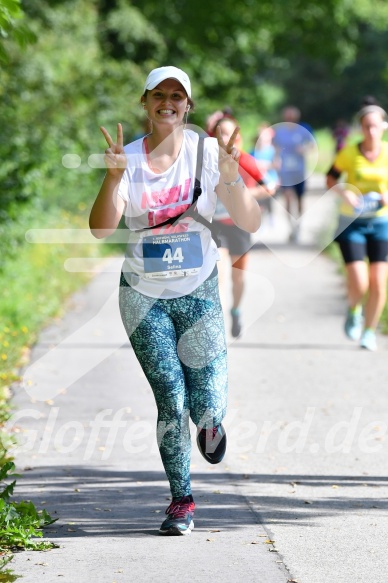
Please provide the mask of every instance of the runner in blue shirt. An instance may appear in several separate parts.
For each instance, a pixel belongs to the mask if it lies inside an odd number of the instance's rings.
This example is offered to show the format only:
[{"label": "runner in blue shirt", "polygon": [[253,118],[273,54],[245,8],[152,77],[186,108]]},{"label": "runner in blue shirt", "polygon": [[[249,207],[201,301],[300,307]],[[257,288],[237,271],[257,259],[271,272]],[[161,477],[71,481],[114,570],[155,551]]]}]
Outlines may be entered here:
[{"label": "runner in blue shirt", "polygon": [[[286,206],[291,225],[290,241],[296,241],[298,236],[299,223],[294,220],[303,216],[303,197],[306,185],[305,179],[306,173],[306,163],[305,159],[307,150],[314,142],[310,126],[300,124],[300,112],[298,108],[292,106],[288,106],[282,110],[282,116],[283,122],[275,125],[275,134],[273,142],[276,148],[280,158],[280,167],[279,172],[281,189],[285,196]],[[294,202],[296,202],[296,214],[294,211]]]}]

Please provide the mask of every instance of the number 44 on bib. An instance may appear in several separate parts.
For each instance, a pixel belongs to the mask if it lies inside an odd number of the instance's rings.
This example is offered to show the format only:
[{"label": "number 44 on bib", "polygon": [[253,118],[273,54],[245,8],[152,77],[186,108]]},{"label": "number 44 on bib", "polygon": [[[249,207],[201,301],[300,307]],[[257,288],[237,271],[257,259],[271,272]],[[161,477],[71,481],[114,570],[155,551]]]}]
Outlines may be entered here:
[{"label": "number 44 on bib", "polygon": [[167,262],[169,264],[179,262],[177,263],[182,263],[184,260],[182,249],[181,247],[176,247],[175,251],[173,256],[171,248],[167,248],[164,253],[162,260]]},{"label": "number 44 on bib", "polygon": [[145,277],[157,277],[161,278],[170,277],[177,277],[191,275],[197,273],[203,264],[203,256],[200,232],[188,232],[184,233],[177,233],[170,235],[157,235],[143,238],[143,253]]}]

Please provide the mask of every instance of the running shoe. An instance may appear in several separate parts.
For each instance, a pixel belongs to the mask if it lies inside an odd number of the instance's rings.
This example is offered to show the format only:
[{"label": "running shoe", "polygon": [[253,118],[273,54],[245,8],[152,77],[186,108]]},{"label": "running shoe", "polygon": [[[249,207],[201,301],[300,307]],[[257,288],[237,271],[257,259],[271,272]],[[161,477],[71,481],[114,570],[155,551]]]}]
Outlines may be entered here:
[{"label": "running shoe", "polygon": [[377,350],[377,346],[376,335],[373,329],[368,328],[363,331],[361,338],[360,344],[361,348],[363,348],[371,351],[375,351]]},{"label": "running shoe", "polygon": [[362,312],[361,308],[356,310],[349,308],[346,319],[344,327],[345,332],[348,337],[352,340],[359,340],[361,335],[362,329]]},{"label": "running shoe", "polygon": [[188,495],[180,498],[174,498],[166,510],[167,517],[162,524],[159,530],[159,534],[173,536],[186,535],[190,534],[194,527],[193,516],[194,516],[195,504],[192,495]]},{"label": "running shoe", "polygon": [[198,431],[197,438],[197,444],[200,452],[205,459],[207,461],[212,464],[218,464],[223,458],[225,454],[227,441],[225,429],[222,424],[221,424],[209,429],[203,428]]},{"label": "running shoe", "polygon": [[242,327],[240,317],[240,313],[232,310],[231,312],[232,324],[231,333],[234,338],[238,338],[241,334],[242,330]]}]

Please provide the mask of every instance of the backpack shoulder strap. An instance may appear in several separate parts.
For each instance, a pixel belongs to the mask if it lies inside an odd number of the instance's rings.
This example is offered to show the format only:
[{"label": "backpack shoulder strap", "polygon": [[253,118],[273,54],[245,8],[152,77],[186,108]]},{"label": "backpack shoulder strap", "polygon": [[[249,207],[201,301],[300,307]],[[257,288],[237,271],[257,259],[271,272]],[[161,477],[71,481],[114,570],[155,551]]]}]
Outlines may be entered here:
[{"label": "backpack shoulder strap", "polygon": [[201,178],[203,162],[204,141],[205,137],[200,135],[197,148],[197,155],[195,176],[195,180],[193,192],[193,200],[191,206],[183,213],[179,214],[153,226],[145,227],[144,230],[152,229],[161,227],[170,224],[174,224],[178,222],[181,218],[192,216],[192,212],[196,210],[196,203],[198,199],[202,192],[201,183]]},{"label": "backpack shoulder strap", "polygon": [[197,149],[197,159],[196,164],[195,181],[193,197],[193,204],[195,204],[198,198],[202,192],[201,185],[201,179],[203,163],[204,139],[206,138],[203,136],[199,136],[199,139]]}]

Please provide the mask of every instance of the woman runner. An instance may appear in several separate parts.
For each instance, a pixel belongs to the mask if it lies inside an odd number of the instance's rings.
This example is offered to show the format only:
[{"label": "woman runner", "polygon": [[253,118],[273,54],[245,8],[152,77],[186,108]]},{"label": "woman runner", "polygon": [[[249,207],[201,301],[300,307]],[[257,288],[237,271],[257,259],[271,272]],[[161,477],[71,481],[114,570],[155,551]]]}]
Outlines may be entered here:
[{"label": "woman runner", "polygon": [[[382,140],[385,124],[386,112],[375,103],[362,107],[357,116],[361,126],[363,137],[361,142],[345,146],[336,156],[327,176],[327,185],[330,189],[335,186],[342,199],[338,229],[336,239],[338,243],[346,266],[348,298],[348,310],[344,326],[346,335],[354,341],[359,341],[362,348],[376,351],[377,345],[375,332],[386,301],[388,245],[388,144]],[[347,183],[344,187],[336,186],[340,177],[345,172]],[[365,295],[366,299],[363,313],[363,304]]]},{"label": "woman runner", "polygon": [[[166,535],[188,535],[193,527],[194,504],[190,481],[190,445],[189,418],[197,427],[197,443],[201,453],[209,463],[218,463],[224,456],[226,445],[226,436],[222,421],[226,413],[227,397],[227,360],[223,316],[219,298],[216,263],[218,252],[209,227],[218,196],[237,225],[248,232],[255,232],[260,224],[260,208],[245,188],[238,171],[239,153],[234,144],[238,131],[237,127],[226,146],[220,136],[203,139],[203,154],[198,155],[200,140],[198,134],[185,128],[188,111],[193,108],[190,79],[185,72],[170,65],[152,70],[146,80],[141,102],[152,128],[148,135],[124,147],[121,123],[117,127],[117,138],[115,142],[106,129],[100,128],[108,144],[105,154],[106,174],[90,215],[90,229],[97,238],[106,237],[115,231],[123,214],[129,231],[129,241],[121,275],[119,300],[122,319],[134,351],[153,390],[158,412],[157,436],[161,457],[171,489],[172,499],[159,532]],[[202,162],[199,194],[196,172]]]},{"label": "woman runner", "polygon": [[[218,199],[213,220],[217,227],[217,235],[220,241],[221,260],[219,273],[221,288],[223,287],[225,275],[224,273],[227,260],[230,256],[232,287],[232,307],[230,311],[232,324],[231,329],[232,336],[236,338],[240,337],[242,332],[241,309],[240,307],[245,287],[245,274],[248,264],[248,255],[252,245],[250,234],[234,224],[222,202]],[[235,145],[240,152],[239,165],[239,172],[249,193],[256,199],[267,197],[271,194],[267,188],[263,186],[263,173],[259,170],[255,158],[242,149],[242,139],[239,132],[235,140]],[[218,120],[212,130],[211,135],[214,135],[218,127],[223,141],[227,144],[238,126],[237,120],[230,117],[225,117]]]}]

